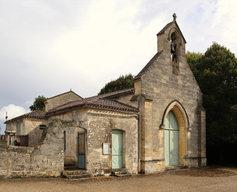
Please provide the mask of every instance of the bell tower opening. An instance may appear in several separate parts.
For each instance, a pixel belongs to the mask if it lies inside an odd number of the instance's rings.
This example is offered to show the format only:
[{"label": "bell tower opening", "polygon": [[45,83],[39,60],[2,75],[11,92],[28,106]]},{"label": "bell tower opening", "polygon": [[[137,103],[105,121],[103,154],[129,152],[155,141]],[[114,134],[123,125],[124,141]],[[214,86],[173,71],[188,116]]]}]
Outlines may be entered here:
[{"label": "bell tower opening", "polygon": [[174,31],[171,35],[171,54],[172,62],[178,63],[177,62],[177,55],[178,57],[177,52],[177,36],[175,32]]},{"label": "bell tower opening", "polygon": [[172,29],[174,30],[172,31],[169,40],[170,38],[170,47],[171,59],[173,71],[173,74],[178,75],[179,75],[179,51],[180,53],[179,47],[180,49],[179,35],[177,33],[176,29]]}]

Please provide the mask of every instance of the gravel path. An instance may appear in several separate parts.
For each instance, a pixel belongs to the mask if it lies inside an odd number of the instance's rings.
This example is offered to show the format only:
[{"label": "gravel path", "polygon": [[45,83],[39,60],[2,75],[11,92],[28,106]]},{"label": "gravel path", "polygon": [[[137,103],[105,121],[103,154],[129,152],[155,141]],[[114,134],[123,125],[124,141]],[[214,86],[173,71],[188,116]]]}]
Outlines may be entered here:
[{"label": "gravel path", "polygon": [[[127,178],[119,179],[121,178],[110,177],[106,178],[106,177],[97,178],[87,181],[70,181],[60,178],[26,178],[4,179],[0,179],[0,191],[25,192],[31,191],[40,192],[48,191],[53,192],[58,192],[62,191],[66,192],[73,191],[86,191],[99,192],[103,191],[114,192],[128,192],[132,191],[141,192],[145,191],[148,192],[153,191],[160,192],[179,192],[183,191],[194,192],[214,192],[223,192],[237,192],[237,175],[233,174],[229,176],[210,176],[212,177],[204,176],[192,176],[180,174],[176,171],[171,171],[169,172],[161,173],[149,175],[139,175]],[[225,168],[225,170],[229,170],[233,172],[237,173],[237,168]]]}]

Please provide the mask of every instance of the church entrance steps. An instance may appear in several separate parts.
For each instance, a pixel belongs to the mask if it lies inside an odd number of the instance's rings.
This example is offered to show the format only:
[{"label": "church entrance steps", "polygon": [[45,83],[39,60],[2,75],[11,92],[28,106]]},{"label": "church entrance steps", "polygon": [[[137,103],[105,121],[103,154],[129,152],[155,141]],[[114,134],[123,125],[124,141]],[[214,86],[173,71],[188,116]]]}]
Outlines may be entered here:
[{"label": "church entrance steps", "polygon": [[64,170],[74,170],[78,169],[78,166],[74,164],[64,164]]},{"label": "church entrance steps", "polygon": [[112,174],[111,172],[111,176],[122,177],[128,177],[132,176],[131,173],[128,172],[126,168],[122,168],[124,169],[113,169]]},{"label": "church entrance steps", "polygon": [[66,178],[70,180],[86,180],[91,179],[91,174],[88,174],[86,170],[64,170],[63,174],[62,175],[63,178]]}]

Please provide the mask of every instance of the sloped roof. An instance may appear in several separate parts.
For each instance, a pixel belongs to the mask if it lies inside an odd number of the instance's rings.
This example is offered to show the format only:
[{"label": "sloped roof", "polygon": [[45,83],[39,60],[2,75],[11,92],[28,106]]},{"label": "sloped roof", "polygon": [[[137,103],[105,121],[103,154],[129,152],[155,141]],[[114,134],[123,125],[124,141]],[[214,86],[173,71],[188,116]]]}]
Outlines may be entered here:
[{"label": "sloped roof", "polygon": [[74,92],[70,90],[70,91],[57,95],[46,99],[45,101],[44,99],[44,102],[51,99],[61,96],[65,94],[67,94],[71,92],[72,93],[73,93],[82,99],[83,99],[83,98]]},{"label": "sloped roof", "polygon": [[187,43],[186,40],[183,35],[181,30],[180,30],[179,26],[176,21],[173,21],[169,23],[157,34],[157,36],[165,32],[165,30],[169,28],[174,22],[177,27],[181,35],[184,40],[185,43]]},{"label": "sloped roof", "polygon": [[164,33],[164,32],[168,27],[172,25],[173,21],[169,23],[158,33],[156,34],[158,35]]},{"label": "sloped roof", "polygon": [[134,88],[129,88],[131,89],[119,90],[121,91],[112,92],[101,95],[98,96],[101,98],[105,98],[107,99],[119,97],[123,95],[132,94],[133,94],[135,90]]},{"label": "sloped roof", "polygon": [[164,50],[161,51],[156,53],[153,57],[147,64],[139,73],[134,79],[134,80],[139,79],[144,73],[145,75],[145,73],[154,62],[161,54],[163,51]]},{"label": "sloped roof", "polygon": [[27,118],[40,119],[47,119],[46,115],[45,117],[46,113],[45,111],[39,111],[35,110],[37,111],[33,111],[22,115],[14,118],[5,122],[6,123],[19,119],[23,118]]},{"label": "sloped roof", "polygon": [[116,110],[122,111],[137,112],[139,111],[138,108],[131,106],[127,104],[122,103],[117,101],[111,100],[108,98],[123,96],[121,95],[131,94],[134,92],[134,88],[130,88],[132,89],[128,89],[114,92],[108,93],[101,95],[95,96],[80,100],[71,102],[68,103],[55,108],[48,111],[46,115],[49,115],[66,110],[70,110],[79,107],[91,107]]}]

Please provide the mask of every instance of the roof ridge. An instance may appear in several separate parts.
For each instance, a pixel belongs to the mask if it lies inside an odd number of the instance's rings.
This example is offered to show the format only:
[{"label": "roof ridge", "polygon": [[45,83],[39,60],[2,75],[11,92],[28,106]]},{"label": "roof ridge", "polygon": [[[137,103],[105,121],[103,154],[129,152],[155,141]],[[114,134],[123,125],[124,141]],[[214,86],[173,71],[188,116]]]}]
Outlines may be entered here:
[{"label": "roof ridge", "polygon": [[83,99],[81,96],[74,92],[75,91],[70,90],[70,91],[56,95],[52,97],[48,98],[45,100],[43,101],[46,101],[50,99],[52,99],[56,97],[58,97],[65,94],[72,92],[73,93],[82,99]]},{"label": "roof ridge", "polygon": [[162,49],[161,51],[157,52],[152,58],[145,66],[138,74],[139,75],[135,76],[134,80],[139,79],[149,68],[153,62],[155,60],[160,56],[163,51]]},{"label": "roof ridge", "polygon": [[[92,101],[86,102],[87,105],[85,106],[90,106],[108,108],[123,110],[128,111],[135,111],[135,112],[139,111],[137,107],[131,106],[118,101],[107,99],[102,98],[104,99],[99,99],[94,102]],[[118,105],[122,105],[120,106],[112,105],[110,106],[105,104],[106,101],[112,103],[114,103]],[[102,103],[100,102],[103,101]],[[124,109],[127,108],[126,110]]]},{"label": "roof ridge", "polygon": [[158,35],[164,33],[164,32],[173,22],[172,20],[170,23],[166,24],[166,25],[161,31],[156,34]]},{"label": "roof ridge", "polygon": [[[5,123],[16,120],[22,118],[31,118],[42,119],[46,118],[46,113],[45,111],[35,110],[30,112],[29,112],[19,116],[13,118],[9,120],[4,122]],[[36,113],[40,113],[39,115],[35,115]]]}]

